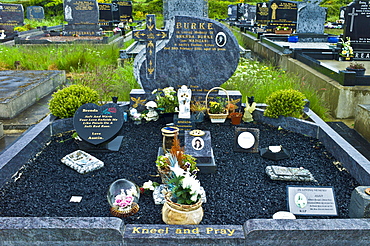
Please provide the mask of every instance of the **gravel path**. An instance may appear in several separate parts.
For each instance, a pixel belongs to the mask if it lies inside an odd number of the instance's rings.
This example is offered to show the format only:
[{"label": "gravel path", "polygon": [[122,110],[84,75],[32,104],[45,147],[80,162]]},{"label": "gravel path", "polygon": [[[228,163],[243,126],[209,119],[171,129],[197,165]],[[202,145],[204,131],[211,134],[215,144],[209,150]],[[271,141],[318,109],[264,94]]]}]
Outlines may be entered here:
[{"label": "gravel path", "polygon": [[[334,186],[339,215],[331,218],[347,218],[351,192],[359,184],[345,171],[341,171],[332,163],[336,161],[318,140],[298,134],[259,123],[248,123],[241,126],[260,129],[260,147],[267,147],[271,145],[282,145],[290,152],[291,158],[278,161],[274,161],[262,158],[258,153],[245,153],[233,152],[234,128],[228,121],[224,124],[212,124],[208,121],[198,125],[199,129],[210,130],[212,135],[212,144],[218,169],[215,174],[198,174],[199,179],[207,194],[207,203],[203,204],[204,212],[203,224],[227,224],[242,225],[247,220],[253,218],[271,218],[276,211],[287,210],[286,185],[315,186]],[[62,157],[78,149],[77,144],[72,140],[62,141],[70,138],[71,132],[54,136],[42,152],[24,165],[15,182],[9,183],[0,189],[0,216],[20,217],[103,217],[110,216],[106,195],[109,185],[117,179],[125,178],[134,182],[140,186],[149,179],[160,183],[159,177],[155,177],[156,173],[155,161],[158,148],[162,141],[160,129],[163,125],[159,121],[135,125],[130,122],[124,124],[122,132],[124,139],[119,152],[105,153],[91,153],[106,164],[103,168],[84,175],[78,173],[60,162]],[[264,171],[267,165],[276,165],[308,168],[318,182],[290,182],[270,180]],[[125,219],[125,223],[152,224],[163,224],[161,217],[161,205],[155,205],[151,196],[143,195],[139,200],[140,210],[135,216]],[[69,203],[71,196],[83,196],[81,203]],[[300,218],[328,218],[326,217],[308,217],[296,216]]]}]

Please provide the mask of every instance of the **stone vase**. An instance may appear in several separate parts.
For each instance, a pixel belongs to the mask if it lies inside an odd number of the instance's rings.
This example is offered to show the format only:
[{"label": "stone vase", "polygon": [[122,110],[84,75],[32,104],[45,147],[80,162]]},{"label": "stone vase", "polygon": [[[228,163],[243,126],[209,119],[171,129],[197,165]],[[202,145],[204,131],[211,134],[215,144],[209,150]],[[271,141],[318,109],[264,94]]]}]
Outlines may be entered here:
[{"label": "stone vase", "polygon": [[165,197],[165,202],[162,209],[162,219],[166,224],[177,225],[196,225],[200,223],[203,217],[202,199],[201,199],[196,203],[192,205],[184,205],[176,203],[171,200],[171,193],[167,193]]}]

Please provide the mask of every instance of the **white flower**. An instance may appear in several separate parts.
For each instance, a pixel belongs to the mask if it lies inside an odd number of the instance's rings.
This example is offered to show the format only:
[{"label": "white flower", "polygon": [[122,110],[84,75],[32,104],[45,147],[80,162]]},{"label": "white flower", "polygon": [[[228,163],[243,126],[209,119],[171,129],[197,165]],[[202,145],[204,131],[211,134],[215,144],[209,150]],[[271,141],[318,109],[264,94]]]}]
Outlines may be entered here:
[{"label": "white flower", "polygon": [[185,172],[178,164],[177,162],[173,167],[170,167],[171,171],[173,171],[175,175],[175,176],[179,177],[177,176],[184,176],[184,172]]},{"label": "white flower", "polygon": [[200,188],[201,186],[199,180],[198,180],[193,176],[191,176],[189,172],[186,172],[186,173],[183,180],[182,181],[182,186],[185,190],[185,188],[189,188],[191,190],[190,194],[195,195],[197,196],[200,192]]},{"label": "white flower", "polygon": [[145,189],[154,190],[153,182],[150,180],[148,181],[143,184],[143,188]]},{"label": "white flower", "polygon": [[157,89],[156,89],[152,91],[152,94],[155,94],[157,91]]}]

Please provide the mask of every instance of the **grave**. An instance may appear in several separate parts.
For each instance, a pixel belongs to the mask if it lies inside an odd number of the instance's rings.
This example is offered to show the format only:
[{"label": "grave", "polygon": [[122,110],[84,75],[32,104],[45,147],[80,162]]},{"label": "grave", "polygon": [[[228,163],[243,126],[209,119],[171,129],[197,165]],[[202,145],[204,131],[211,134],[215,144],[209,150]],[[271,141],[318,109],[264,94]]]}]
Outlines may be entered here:
[{"label": "grave", "polygon": [[31,7],[27,7],[26,11],[27,15],[27,19],[42,20],[45,18],[44,9],[42,6],[29,6]]},{"label": "grave", "polygon": [[267,26],[266,27],[266,31],[269,32],[274,32],[274,29],[278,26],[285,26],[290,27],[293,31],[296,30],[298,5],[298,3],[293,1],[286,1],[274,0],[269,2],[269,21]]},{"label": "grave", "polygon": [[22,5],[20,4],[10,4],[0,3],[0,17],[1,15],[0,24],[0,30],[4,30],[6,36],[15,36],[14,31],[14,27],[18,26],[22,26],[24,21],[24,10]]},{"label": "grave", "polygon": [[113,22],[112,24],[113,18],[112,4],[102,3],[98,3],[99,9],[99,25],[104,29],[112,28],[113,26]]},{"label": "grave", "polygon": [[99,36],[102,34],[98,23],[99,21],[99,10],[98,5],[96,0],[65,0],[63,5],[64,11],[64,17],[68,24],[63,27],[63,36]]},{"label": "grave", "polygon": [[265,3],[257,3],[256,6],[256,21],[258,25],[263,26],[268,24],[269,18],[269,10],[268,3],[264,2]]},{"label": "grave", "polygon": [[168,27],[168,22],[176,16],[182,16],[203,17],[208,17],[208,2],[204,0],[190,0],[186,1],[178,0],[164,0],[163,3],[163,14],[165,27],[169,28]]},{"label": "grave", "polygon": [[132,2],[130,1],[112,1],[113,20],[115,24],[117,24],[121,22],[125,23],[134,21],[133,20],[132,15]]},{"label": "grave", "polygon": [[90,103],[81,106],[75,113],[73,120],[74,127],[78,135],[82,140],[78,142],[79,146],[82,150],[96,152],[101,152],[118,151],[120,147],[123,137],[119,134],[124,122],[123,113],[121,107],[114,103],[110,103],[100,106]]},{"label": "grave", "polygon": [[228,21],[234,21],[238,20],[237,11],[237,5],[228,5]]},{"label": "grave", "polygon": [[347,6],[345,13],[345,19],[344,32],[343,36],[345,40],[348,37],[351,41],[351,45],[354,51],[354,60],[370,60],[370,34],[365,27],[370,23],[370,15],[369,17],[370,6],[369,2],[363,1],[354,1]]}]

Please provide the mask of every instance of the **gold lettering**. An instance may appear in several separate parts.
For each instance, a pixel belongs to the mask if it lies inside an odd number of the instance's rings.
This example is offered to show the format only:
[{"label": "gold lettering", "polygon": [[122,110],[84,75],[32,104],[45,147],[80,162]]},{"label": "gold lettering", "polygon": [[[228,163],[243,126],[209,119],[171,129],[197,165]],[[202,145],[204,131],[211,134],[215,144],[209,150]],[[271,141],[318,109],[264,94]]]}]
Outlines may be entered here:
[{"label": "gold lettering", "polygon": [[211,228],[206,228],[206,233],[209,234],[214,230]]},{"label": "gold lettering", "polygon": [[207,27],[208,25],[208,29],[213,29],[213,23],[208,23]]},{"label": "gold lettering", "polygon": [[134,227],[132,233],[140,233],[139,229],[142,227]]},{"label": "gold lettering", "polygon": [[229,232],[228,236],[232,236],[235,231],[235,229],[227,229],[228,233]]},{"label": "gold lettering", "polygon": [[199,228],[198,227],[194,229],[192,231],[193,234],[199,234]]},{"label": "gold lettering", "polygon": [[204,23],[200,23],[199,26],[200,29],[205,29],[204,25],[206,24]]},{"label": "gold lettering", "polygon": [[176,234],[182,234],[182,233],[181,229],[176,229]]},{"label": "gold lettering", "polygon": [[176,28],[178,29],[182,28],[182,24],[183,23],[179,22],[177,23],[176,24]]},{"label": "gold lettering", "polygon": [[156,233],[157,230],[156,229],[152,229],[151,228],[150,233]]},{"label": "gold lettering", "polygon": [[190,229],[186,229],[182,230],[185,231],[182,233],[186,234],[190,234]]},{"label": "gold lettering", "polygon": [[149,233],[149,229],[142,229],[142,233]]},{"label": "gold lettering", "polygon": [[158,229],[157,232],[160,233],[164,233],[164,229]]},{"label": "gold lettering", "polygon": [[191,29],[196,29],[196,23],[192,23],[191,25]]}]

